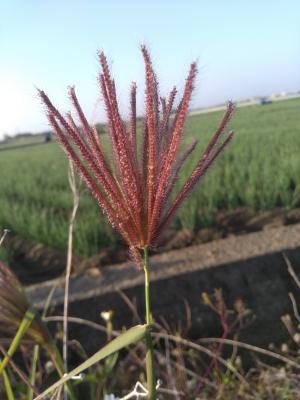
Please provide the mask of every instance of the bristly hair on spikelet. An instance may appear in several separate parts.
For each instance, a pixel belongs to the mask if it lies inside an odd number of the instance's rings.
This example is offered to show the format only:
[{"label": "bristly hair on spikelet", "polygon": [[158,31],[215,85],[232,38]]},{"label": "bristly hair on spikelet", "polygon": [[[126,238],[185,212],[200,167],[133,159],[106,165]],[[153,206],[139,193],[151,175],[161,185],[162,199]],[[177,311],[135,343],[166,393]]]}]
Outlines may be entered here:
[{"label": "bristly hair on spikelet", "polygon": [[108,122],[108,131],[111,147],[111,159],[104,150],[101,138],[95,127],[89,124],[78,101],[73,86],[68,91],[78,118],[77,124],[69,112],[65,117],[54,106],[44,91],[40,90],[39,94],[46,108],[46,113],[59,141],[67,155],[71,160],[110,222],[119,232],[128,245],[133,258],[138,263],[140,249],[154,246],[179,207],[228,143],[233,138],[233,132],[225,133],[225,129],[232,115],[234,107],[230,101],[224,116],[219,126],[191,174],[178,192],[173,196],[173,190],[181,169],[186,160],[196,148],[197,142],[192,142],[181,154],[179,150],[183,138],[185,122],[197,72],[196,63],[192,63],[187,77],[183,94],[175,113],[174,104],[178,89],[174,87],[167,98],[160,97],[157,77],[154,71],[148,50],[142,44],[141,49],[145,67],[146,86],[145,91],[145,114],[143,130],[137,129],[136,114],[136,84],[132,82],[130,94],[130,123],[125,123],[120,114],[114,80],[111,76],[104,52],[99,53],[100,68],[99,83]]}]

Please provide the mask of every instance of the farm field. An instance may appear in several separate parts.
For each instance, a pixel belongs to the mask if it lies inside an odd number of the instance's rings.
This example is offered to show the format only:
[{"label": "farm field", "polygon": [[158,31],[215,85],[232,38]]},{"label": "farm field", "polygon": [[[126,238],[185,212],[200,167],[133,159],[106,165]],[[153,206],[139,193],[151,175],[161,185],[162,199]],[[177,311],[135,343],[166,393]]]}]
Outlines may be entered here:
[{"label": "farm field", "polygon": [[[245,206],[255,210],[271,210],[278,207],[289,208],[300,207],[300,124],[299,118],[300,98],[273,103],[264,106],[256,105],[238,108],[230,124],[236,135],[233,141],[176,216],[174,224],[177,228],[199,229],[200,226],[209,226],[213,224],[216,210],[231,210],[241,206]],[[65,156],[56,143],[51,143],[3,151],[0,152],[0,167],[1,171],[0,188],[0,229],[8,228],[14,233],[58,249],[66,249],[69,217],[73,205],[67,178],[68,164]],[[102,248],[117,241],[117,237],[101,215],[97,206],[83,187],[74,235],[74,252],[83,256],[94,254]],[[223,113],[218,111],[206,114],[192,115],[187,119],[185,140],[187,144],[191,138],[199,139],[199,145],[189,163],[184,167],[183,175],[187,175],[216,128]]]}]

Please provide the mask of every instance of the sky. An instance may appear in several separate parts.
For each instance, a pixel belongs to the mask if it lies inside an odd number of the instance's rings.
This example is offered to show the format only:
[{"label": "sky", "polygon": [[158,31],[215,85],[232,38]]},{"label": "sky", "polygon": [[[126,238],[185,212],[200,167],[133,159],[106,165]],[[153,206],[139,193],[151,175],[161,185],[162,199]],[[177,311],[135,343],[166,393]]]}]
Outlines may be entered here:
[{"label": "sky", "polygon": [[11,135],[22,132],[39,132],[49,129],[43,108],[36,92],[36,87],[44,89],[60,110],[68,111],[72,108],[66,94],[68,85],[75,85],[79,99],[91,123],[106,121],[97,83],[98,66],[97,51],[104,50],[115,78],[120,106],[125,118],[127,114],[130,83],[134,80],[138,86],[138,114],[143,115],[144,71],[139,45],[145,43],[150,51],[159,80],[161,94],[165,96],[175,83],[182,91],[189,64],[197,59],[199,71],[191,108],[206,107],[222,103],[229,99],[235,101],[252,97],[300,90],[300,2],[289,0],[282,1],[270,0],[225,0],[160,0],[127,0],[84,0],[0,0],[0,137],[6,134]]}]

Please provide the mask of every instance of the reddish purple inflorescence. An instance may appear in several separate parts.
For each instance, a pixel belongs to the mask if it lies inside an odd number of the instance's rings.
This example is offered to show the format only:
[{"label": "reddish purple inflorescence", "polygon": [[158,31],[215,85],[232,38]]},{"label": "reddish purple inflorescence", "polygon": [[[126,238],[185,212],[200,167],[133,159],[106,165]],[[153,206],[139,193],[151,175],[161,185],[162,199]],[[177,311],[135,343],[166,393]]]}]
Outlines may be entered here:
[{"label": "reddish purple inflorescence", "polygon": [[176,211],[233,136],[233,132],[224,135],[224,130],[233,112],[233,105],[230,101],[221,123],[191,174],[178,192],[173,196],[173,189],[182,166],[198,144],[195,140],[181,153],[179,148],[183,135],[185,121],[197,71],[196,63],[191,64],[183,94],[175,113],[173,109],[177,90],[173,88],[167,99],[159,96],[157,78],[147,49],[143,45],[141,49],[145,64],[146,88],[145,96],[146,112],[142,129],[137,129],[136,108],[136,84],[132,83],[130,97],[130,120],[128,125],[121,118],[116,95],[115,82],[111,77],[106,58],[102,51],[99,55],[101,70],[99,81],[108,121],[108,131],[111,143],[112,153],[111,161],[104,150],[101,137],[94,126],[89,124],[79,104],[73,86],[68,92],[79,119],[80,125],[75,124],[70,112],[64,117],[54,106],[43,91],[39,92],[47,111],[47,115],[59,141],[112,225],[121,235],[128,245],[134,258],[138,261],[139,249],[154,246]]}]

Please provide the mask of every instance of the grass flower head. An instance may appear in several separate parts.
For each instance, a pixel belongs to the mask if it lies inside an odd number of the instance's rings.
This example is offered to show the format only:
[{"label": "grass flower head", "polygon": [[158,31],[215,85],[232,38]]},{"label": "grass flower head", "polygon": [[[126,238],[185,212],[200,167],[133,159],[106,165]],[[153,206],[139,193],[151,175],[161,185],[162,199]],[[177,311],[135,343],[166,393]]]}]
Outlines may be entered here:
[{"label": "grass flower head", "polygon": [[222,121],[190,175],[180,189],[174,193],[174,187],[184,163],[197,146],[196,140],[184,149],[180,149],[184,131],[184,126],[197,72],[196,62],[191,64],[182,96],[174,112],[174,105],[178,90],[174,87],[167,98],[160,97],[157,77],[154,71],[149,53],[145,46],[140,46],[145,65],[145,116],[142,130],[137,128],[136,101],[137,85],[132,83],[130,93],[130,122],[125,123],[120,114],[115,85],[103,51],[99,55],[101,70],[99,77],[99,83],[108,123],[108,131],[111,147],[111,157],[105,152],[102,139],[95,127],[89,124],[80,105],[73,87],[69,88],[69,94],[79,121],[78,125],[70,112],[64,116],[56,109],[44,91],[38,91],[45,106],[48,118],[60,143],[112,225],[121,235],[128,245],[134,258],[138,262],[140,249],[154,246],[177,210],[233,136],[232,132],[225,134],[225,128],[233,112],[233,104],[229,103]]}]

